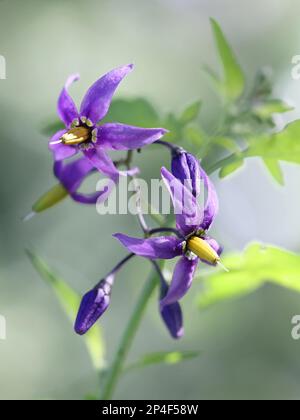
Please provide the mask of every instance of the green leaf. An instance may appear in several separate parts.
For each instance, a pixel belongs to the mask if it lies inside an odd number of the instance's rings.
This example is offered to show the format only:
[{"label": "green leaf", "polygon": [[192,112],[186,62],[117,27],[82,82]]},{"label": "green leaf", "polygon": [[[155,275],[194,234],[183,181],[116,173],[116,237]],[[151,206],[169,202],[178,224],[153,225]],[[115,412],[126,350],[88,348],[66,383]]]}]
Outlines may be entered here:
[{"label": "green leaf", "polygon": [[286,250],[272,246],[264,246],[258,243],[253,243],[248,246],[244,252],[230,255],[223,258],[222,263],[229,269],[229,273],[222,271],[212,271],[210,276],[204,282],[204,290],[198,295],[197,300],[198,305],[202,308],[207,307],[218,302],[242,296],[251,293],[263,285],[268,282],[296,291],[300,293],[300,282],[299,278],[300,266],[300,256]]},{"label": "green leaf", "polygon": [[217,137],[213,139],[213,143],[233,153],[240,153],[240,150],[236,142],[236,141],[229,137]]},{"label": "green leaf", "polygon": [[201,352],[197,351],[174,351],[172,352],[159,352],[147,354],[143,356],[137,361],[130,365],[125,369],[126,372],[135,369],[149,366],[159,364],[164,364],[171,365],[176,364],[189,359],[195,358],[199,356]]},{"label": "green leaf", "polygon": [[275,180],[277,182],[281,185],[283,186],[284,184],[284,178],[282,170],[280,166],[280,164],[277,160],[268,158],[264,158],[263,160],[268,170],[271,175]]},{"label": "green leaf", "polygon": [[[73,324],[80,304],[81,298],[68,284],[54,273],[43,260],[31,251],[27,250],[26,252],[31,262],[36,270],[45,281],[50,285],[62,307]],[[84,336],[84,340],[91,359],[95,368],[99,370],[105,366],[104,354],[105,350],[103,337],[101,327],[97,324]]]},{"label": "green leaf", "polygon": [[218,23],[213,19],[211,19],[211,23],[215,39],[216,44],[219,54],[220,59],[223,67],[224,75],[223,88],[223,92],[226,98],[230,100],[235,100],[241,96],[244,90],[245,84],[245,80],[243,72],[235,57],[235,56],[220,27]]},{"label": "green leaf", "polygon": [[243,166],[245,160],[237,158],[237,160],[230,164],[223,167],[219,172],[219,177],[222,179],[226,177],[234,172]]},{"label": "green leaf", "polygon": [[248,139],[250,144],[249,148],[243,153],[243,157],[257,157],[257,156],[281,161],[285,161],[300,164],[300,120],[297,120],[287,125],[281,132],[273,134],[269,134],[252,137]]},{"label": "green leaf", "polygon": [[216,91],[223,94],[223,85],[221,81],[216,74],[209,66],[205,65],[204,64],[203,68],[205,72],[209,77]]},{"label": "green leaf", "polygon": [[202,104],[201,101],[197,101],[187,107],[183,112],[179,119],[180,122],[185,125],[193,121],[198,117],[201,107]]},{"label": "green leaf", "polygon": [[193,145],[198,148],[204,145],[206,137],[205,133],[203,132],[199,126],[191,125],[190,125],[184,129],[184,138],[188,141]]},{"label": "green leaf", "polygon": [[154,108],[150,102],[145,99],[141,98],[135,98],[133,99],[117,99],[113,100],[108,113],[104,121],[107,122],[116,122],[143,127],[159,127],[161,124],[159,116]]},{"label": "green leaf", "polygon": [[271,118],[273,114],[280,113],[284,113],[290,111],[292,111],[294,108],[288,105],[282,101],[278,99],[271,99],[262,103],[255,105],[253,109],[253,113],[259,118],[263,120],[265,120]]}]

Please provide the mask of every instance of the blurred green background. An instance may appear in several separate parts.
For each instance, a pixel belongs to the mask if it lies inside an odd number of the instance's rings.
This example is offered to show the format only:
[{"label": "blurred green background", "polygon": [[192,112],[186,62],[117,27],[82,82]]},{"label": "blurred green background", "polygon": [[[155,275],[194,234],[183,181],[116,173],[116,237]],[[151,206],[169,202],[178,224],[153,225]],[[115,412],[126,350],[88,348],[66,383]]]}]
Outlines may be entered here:
[{"label": "blurred green background", "polygon": [[[62,85],[69,73],[80,72],[81,80],[71,91],[78,103],[87,87],[102,74],[114,67],[131,62],[135,64],[135,71],[119,86],[118,97],[146,97],[156,105],[159,112],[178,111],[194,100],[203,99],[202,122],[207,125],[214,119],[217,99],[202,68],[205,63],[216,66],[216,58],[209,22],[210,15],[218,20],[235,50],[246,73],[252,77],[257,68],[268,65],[274,69],[275,92],[295,106],[296,110],[288,115],[289,119],[300,118],[300,82],[291,79],[291,58],[300,53],[299,1],[293,0],[131,0],[41,1],[1,0],[0,5],[0,52],[7,60],[7,80],[0,80],[1,201],[0,312],[7,320],[7,341],[0,341],[0,399],[80,398],[89,393],[97,393],[98,382],[80,337],[76,336],[51,291],[41,280],[30,264],[24,252],[25,247],[33,249],[82,294],[107,272],[125,253],[110,235],[115,232],[138,234],[137,220],[129,216],[98,216],[94,207],[79,206],[68,200],[25,224],[20,221],[38,196],[53,185],[52,158],[47,149],[47,138],[41,134],[41,127],[55,115],[56,100]],[[296,399],[300,398],[300,343],[291,339],[291,317],[300,313],[300,296],[274,286],[267,286],[248,297],[216,305],[205,311],[199,311],[193,301],[201,284],[196,284],[183,302],[186,334],[180,342],[172,342],[158,315],[156,299],[152,301],[130,354],[131,361],[146,351],[185,349],[203,351],[200,357],[176,366],[157,366],[127,374],[120,382],[115,397],[121,399],[245,399],[249,398]],[[213,234],[225,247],[226,251],[242,249],[249,241],[257,240],[300,252],[300,229],[299,208],[300,168],[292,165],[284,165],[286,187],[276,186],[259,161],[251,159],[242,171],[221,182],[215,179],[220,198],[220,211]],[[108,350],[108,358],[112,355],[150,267],[147,261],[138,260],[129,264],[114,286],[111,308],[102,319]],[[157,176],[160,166],[170,164],[168,155],[154,148],[143,153],[139,160],[146,177]]]}]

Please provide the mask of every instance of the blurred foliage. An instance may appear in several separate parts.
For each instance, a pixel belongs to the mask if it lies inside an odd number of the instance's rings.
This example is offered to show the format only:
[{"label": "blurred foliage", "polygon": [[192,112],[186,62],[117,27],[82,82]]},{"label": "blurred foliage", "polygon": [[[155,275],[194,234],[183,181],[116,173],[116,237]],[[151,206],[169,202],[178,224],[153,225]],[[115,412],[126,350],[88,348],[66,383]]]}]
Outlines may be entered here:
[{"label": "blurred foliage", "polygon": [[[244,91],[245,85],[245,77],[241,68],[237,60],[218,23],[213,19],[211,19],[211,23],[220,60],[222,64],[223,68],[224,76],[224,80],[219,80],[217,76],[213,76],[213,79],[217,88],[224,97],[224,99],[230,101],[238,99],[242,95]],[[210,74],[211,76],[214,74],[211,70]]]},{"label": "blurred foliage", "polygon": [[[81,298],[68,284],[54,273],[43,260],[34,253],[28,250],[27,249],[27,254],[32,264],[41,277],[43,279],[50,285],[65,312],[71,321],[74,322],[80,304]],[[99,370],[105,367],[105,346],[102,331],[100,325],[98,324],[86,334],[83,338],[84,341],[92,362],[96,370]]]},{"label": "blurred foliage", "polygon": [[195,358],[199,356],[202,353],[198,351],[175,351],[171,352],[157,352],[143,355],[139,360],[131,364],[125,368],[125,372],[127,372],[136,369],[158,364],[163,364],[172,365],[177,364],[183,361]]},{"label": "blurred foliage", "polygon": [[300,283],[299,279],[300,265],[300,256],[291,252],[272,246],[265,246],[258,243],[253,243],[248,246],[244,252],[225,256],[222,260],[225,266],[229,269],[229,273],[222,271],[211,271],[211,275],[206,278],[204,282],[204,288],[197,298],[197,302],[200,308],[205,308],[215,303],[249,294],[265,284],[269,282],[295,291],[300,293]]}]

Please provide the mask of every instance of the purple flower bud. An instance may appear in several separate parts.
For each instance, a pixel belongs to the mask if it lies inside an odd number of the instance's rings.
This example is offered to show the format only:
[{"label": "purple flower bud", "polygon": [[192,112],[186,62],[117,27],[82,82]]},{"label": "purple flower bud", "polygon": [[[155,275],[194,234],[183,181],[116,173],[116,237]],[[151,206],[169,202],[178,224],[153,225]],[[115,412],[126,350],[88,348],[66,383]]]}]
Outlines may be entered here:
[{"label": "purple flower bud", "polygon": [[171,166],[172,174],[182,182],[192,193],[195,198],[200,194],[200,184],[201,176],[199,160],[191,154],[182,149],[174,153]]},{"label": "purple flower bud", "polygon": [[111,291],[114,279],[114,275],[111,274],[107,277],[99,282],[96,287],[91,290],[84,295],[82,299],[75,323],[74,329],[77,334],[82,335],[86,333],[106,310],[110,303],[110,299]]}]

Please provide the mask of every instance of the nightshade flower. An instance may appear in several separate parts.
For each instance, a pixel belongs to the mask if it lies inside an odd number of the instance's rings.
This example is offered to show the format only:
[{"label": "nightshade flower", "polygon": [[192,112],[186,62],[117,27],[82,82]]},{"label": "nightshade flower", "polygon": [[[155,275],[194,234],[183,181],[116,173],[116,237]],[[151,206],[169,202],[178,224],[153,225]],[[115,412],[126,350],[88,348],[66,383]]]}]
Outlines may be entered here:
[{"label": "nightshade flower", "polygon": [[58,114],[66,128],[57,132],[51,139],[48,146],[53,153],[55,161],[60,161],[75,155],[81,151],[93,166],[116,182],[118,180],[120,173],[107,153],[107,151],[114,150],[129,150],[138,149],[154,142],[159,139],[165,134],[166,130],[159,128],[143,128],[117,123],[107,123],[98,125],[107,113],[114,93],[122,79],[133,69],[133,65],[127,65],[111,71],[95,82],[88,90],[83,99],[79,113],[74,102],[68,92],[70,85],[79,79],[79,74],[71,75],[67,80],[65,85],[60,94],[58,101]]},{"label": "nightshade flower", "polygon": [[[119,233],[114,236],[130,251],[137,255],[151,259],[171,259],[178,256],[181,256],[175,267],[172,280],[169,289],[167,293],[160,302],[161,309],[180,300],[186,293],[190,287],[199,261],[212,265],[220,264],[220,256],[222,249],[216,241],[207,235],[207,231],[210,227],[216,215],[218,207],[218,202],[216,192],[213,185],[206,174],[197,162],[196,168],[188,175],[188,160],[186,155],[181,157],[185,163],[183,163],[183,167],[174,169],[178,178],[173,175],[166,169],[162,167],[161,174],[171,196],[176,215],[176,231],[177,236],[167,236],[151,237],[144,239],[133,238]],[[192,175],[196,172],[204,182],[207,193],[206,203],[203,208],[198,204],[196,196],[200,190],[194,191],[186,186],[186,182],[182,183],[183,176],[189,175],[190,185],[192,185]]]}]

